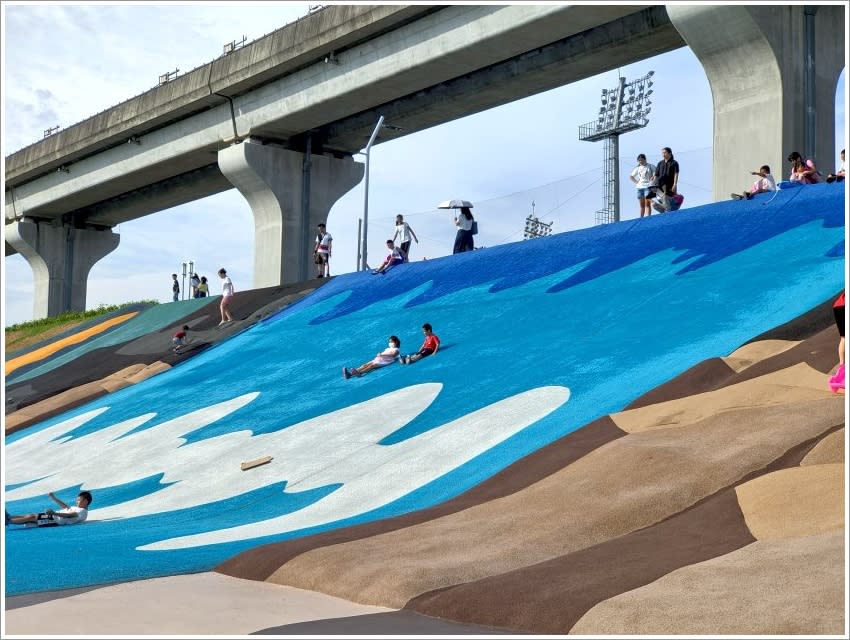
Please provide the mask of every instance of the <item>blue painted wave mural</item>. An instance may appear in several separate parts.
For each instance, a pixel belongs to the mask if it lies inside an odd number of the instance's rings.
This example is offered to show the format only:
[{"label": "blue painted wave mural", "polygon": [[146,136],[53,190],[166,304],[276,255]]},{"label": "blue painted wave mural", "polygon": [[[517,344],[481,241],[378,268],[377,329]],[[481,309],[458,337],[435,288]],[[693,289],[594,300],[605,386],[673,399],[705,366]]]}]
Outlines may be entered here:
[{"label": "blue painted wave mural", "polygon": [[[8,510],[20,514],[45,508],[48,490],[71,499],[81,487],[95,494],[89,521],[82,526],[6,530],[6,595],[206,570],[245,548],[422,509],[460,494],[524,456],[613,411],[706,358],[728,354],[748,340],[811,309],[844,287],[844,185],[816,185],[742,202],[722,203],[395,267],[383,277],[361,272],[337,277],[308,297],[169,371],[6,438],[5,490]],[[439,354],[408,366],[396,364],[347,381],[339,372],[373,358],[392,333],[400,337],[402,354],[418,350],[423,322],[430,322],[443,342]],[[242,472],[240,462],[271,455],[271,463]],[[73,557],[75,571],[60,571]]]}]

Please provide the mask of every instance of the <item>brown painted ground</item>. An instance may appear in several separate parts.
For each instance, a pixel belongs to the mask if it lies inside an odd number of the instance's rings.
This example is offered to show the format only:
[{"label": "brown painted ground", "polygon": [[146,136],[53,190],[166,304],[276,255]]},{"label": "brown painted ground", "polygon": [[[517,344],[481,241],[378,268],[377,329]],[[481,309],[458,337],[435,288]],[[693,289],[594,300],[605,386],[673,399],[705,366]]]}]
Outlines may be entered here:
[{"label": "brown painted ground", "polygon": [[[825,380],[836,363],[837,333],[826,303],[794,322],[767,333],[734,352],[706,361],[631,403],[626,411],[603,417],[526,458],[452,501],[417,513],[258,548],[240,554],[216,569],[222,573],[319,591],[360,603],[397,608],[451,621],[529,633],[562,634],[844,634],[845,400],[829,391]],[[297,633],[320,632],[310,623],[302,623]],[[296,633],[296,628],[278,627],[276,633]]]}]

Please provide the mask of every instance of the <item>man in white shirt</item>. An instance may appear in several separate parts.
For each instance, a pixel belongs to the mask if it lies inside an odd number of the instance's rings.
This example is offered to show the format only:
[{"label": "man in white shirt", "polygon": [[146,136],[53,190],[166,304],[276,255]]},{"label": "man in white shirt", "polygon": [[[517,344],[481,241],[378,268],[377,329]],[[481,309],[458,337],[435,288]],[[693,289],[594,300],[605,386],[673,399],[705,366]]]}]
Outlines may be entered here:
[{"label": "man in white shirt", "polygon": [[326,231],[326,227],[323,223],[317,225],[317,234],[314,252],[318,278],[326,277],[330,277],[330,272],[329,261],[332,251],[332,245],[333,237]]},{"label": "man in white shirt", "polygon": [[83,523],[87,518],[88,508],[92,500],[91,494],[87,491],[81,491],[76,499],[76,505],[71,507],[58,498],[51,492],[47,495],[62,508],[58,511],[48,508],[43,513],[12,516],[6,511],[5,520],[6,525],[13,524],[34,524],[40,527]]}]

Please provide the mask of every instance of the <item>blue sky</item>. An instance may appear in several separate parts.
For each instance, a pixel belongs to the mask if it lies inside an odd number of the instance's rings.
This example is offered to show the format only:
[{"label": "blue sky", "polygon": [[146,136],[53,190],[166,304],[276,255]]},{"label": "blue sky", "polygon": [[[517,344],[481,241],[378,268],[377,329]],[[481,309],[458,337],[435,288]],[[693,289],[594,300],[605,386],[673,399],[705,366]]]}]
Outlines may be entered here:
[{"label": "blue sky", "polygon": [[[681,49],[389,142],[372,147],[370,165],[368,258],[373,264],[382,260],[396,213],[403,213],[419,238],[411,259],[450,254],[455,231],[450,212],[436,210],[437,202],[451,197],[473,200],[481,229],[477,242],[488,246],[522,239],[525,217],[533,212],[559,232],[594,225],[594,212],[602,207],[602,144],[578,141],[578,126],[596,118],[601,89],[613,87],[620,75],[631,81],[654,69],[654,94],[649,126],[620,138],[622,219],[637,217],[637,206],[627,176],[635,156],[642,151],[654,163],[662,146],[671,146],[681,166],[680,188],[687,207],[712,201],[712,105],[709,85],[700,65],[688,48]],[[71,125],[155,86],[159,75],[177,68],[183,73],[219,57],[223,44],[246,36],[248,43],[309,13],[307,3],[153,3],[145,5],[23,4],[3,2],[3,151],[5,156],[42,138],[45,128]],[[253,220],[247,204],[236,189],[118,226],[120,247],[93,267],[88,282],[87,308],[144,299],[170,300],[170,273],[181,271],[181,263],[193,259],[200,274],[212,277],[220,266],[226,267],[238,290],[253,287]],[[337,202],[326,221],[334,239],[333,275],[356,270],[357,224],[364,211],[363,182]],[[32,319],[32,274],[23,257],[13,256],[4,260],[4,326]],[[845,71],[836,90],[836,149],[842,148],[845,137]],[[837,158],[818,158],[821,168],[831,169]]]}]

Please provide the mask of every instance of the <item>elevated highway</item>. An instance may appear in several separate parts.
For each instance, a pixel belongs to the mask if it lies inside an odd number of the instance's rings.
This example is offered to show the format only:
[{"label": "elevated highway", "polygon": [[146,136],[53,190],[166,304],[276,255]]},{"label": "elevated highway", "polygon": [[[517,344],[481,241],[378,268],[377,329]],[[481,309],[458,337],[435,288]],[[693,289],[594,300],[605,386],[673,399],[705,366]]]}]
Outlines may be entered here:
[{"label": "elevated highway", "polygon": [[[478,112],[686,45],[686,40],[674,24],[677,10],[691,40],[718,59],[716,43],[701,44],[700,22],[717,19],[716,7],[708,14],[673,8],[673,21],[665,6],[552,6],[334,5],[306,16],[246,46],[6,157],[6,254],[22,252],[36,273],[35,316],[85,307],[85,279],[91,266],[119,244],[114,225],[235,187],[247,197],[255,217],[255,287],[304,280],[309,272],[308,237],[318,221],[324,220],[336,200],[360,181],[364,168],[351,157],[364,147],[381,114],[395,127],[382,129],[378,143]],[[750,48],[762,23],[780,31],[798,27],[803,8],[738,8],[736,27],[722,34],[726,40]],[[792,106],[780,89],[778,119],[784,138],[795,136],[798,130],[781,122]],[[826,37],[840,7],[824,7],[814,18]],[[821,54],[819,83],[828,85],[835,64]],[[736,157],[748,167],[763,163],[738,147]],[[832,119],[816,135],[830,141]],[[774,56],[778,44],[769,42],[765,56]],[[726,174],[715,174],[715,193]],[[714,137],[730,135],[729,127]]]}]

